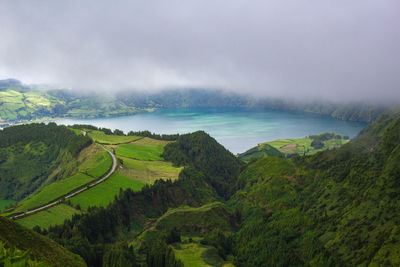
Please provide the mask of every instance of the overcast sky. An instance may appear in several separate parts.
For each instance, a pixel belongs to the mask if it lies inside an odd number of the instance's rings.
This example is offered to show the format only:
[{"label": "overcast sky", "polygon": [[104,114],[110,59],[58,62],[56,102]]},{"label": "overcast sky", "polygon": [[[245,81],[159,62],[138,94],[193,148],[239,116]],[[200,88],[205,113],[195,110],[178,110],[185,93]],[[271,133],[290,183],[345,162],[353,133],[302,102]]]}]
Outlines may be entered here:
[{"label": "overcast sky", "polygon": [[26,83],[51,83],[79,89],[106,90],[111,91],[120,89],[153,90],[169,88],[217,88],[265,96],[289,96],[297,98],[320,98],[336,100],[349,99],[355,100],[400,99],[400,1],[396,0],[261,0],[197,0],[124,1],[112,0],[0,0],[0,78],[16,77]]}]

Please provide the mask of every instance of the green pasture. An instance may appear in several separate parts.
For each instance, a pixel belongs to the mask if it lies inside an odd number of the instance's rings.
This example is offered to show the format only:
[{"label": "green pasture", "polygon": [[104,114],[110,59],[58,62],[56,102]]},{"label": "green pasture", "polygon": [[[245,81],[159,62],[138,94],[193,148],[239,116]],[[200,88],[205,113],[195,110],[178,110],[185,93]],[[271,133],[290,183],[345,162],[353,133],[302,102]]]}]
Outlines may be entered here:
[{"label": "green pasture", "polygon": [[115,196],[119,194],[121,188],[124,190],[129,188],[135,191],[139,191],[146,183],[127,177],[123,176],[119,174],[114,174],[103,182],[84,192],[72,198],[71,199],[71,203],[75,205],[79,204],[82,208],[86,209],[90,206],[101,206],[105,207],[114,200]]},{"label": "green pasture", "polygon": [[338,139],[334,139],[323,141],[325,147],[321,149],[316,149],[310,145],[313,140],[307,136],[303,138],[289,139],[280,139],[273,141],[260,144],[259,147],[261,147],[265,144],[271,145],[273,147],[277,149],[281,152],[285,154],[296,154],[303,155],[305,152],[305,155],[311,155],[323,150],[341,146],[350,140]]},{"label": "green pasture", "polygon": [[83,135],[83,132],[81,130],[72,128],[68,128],[76,134],[79,135]]},{"label": "green pasture", "polygon": [[146,146],[130,144],[125,144],[127,145],[122,145],[117,148],[116,152],[117,156],[122,156],[124,157],[131,158],[139,160],[162,160],[164,159],[160,156],[163,152],[163,147],[161,146]]},{"label": "green pasture", "polygon": [[16,203],[16,201],[12,200],[0,200],[0,211],[7,207],[7,206],[12,205]]},{"label": "green pasture", "polygon": [[182,261],[185,266],[197,267],[210,266],[224,266],[224,260],[218,255],[217,251],[214,247],[192,242],[193,243],[177,243],[172,245],[176,258]]},{"label": "green pasture", "polygon": [[122,162],[122,169],[118,169],[118,173],[119,173],[125,176],[131,177],[144,182],[148,183],[152,183],[158,179],[167,179],[176,180],[183,167],[178,168],[173,166],[172,162],[160,161],[145,161],[132,159],[123,157],[119,157]]},{"label": "green pasture", "polygon": [[106,135],[104,132],[100,131],[91,131],[87,133],[93,140],[99,143],[106,144],[116,144],[127,143],[132,142],[141,138],[143,137],[133,136],[126,136],[110,135]]},{"label": "green pasture", "polygon": [[0,103],[1,107],[0,116],[3,120],[15,120],[22,117],[23,118],[29,114],[33,114],[45,108],[49,111],[57,104],[64,104],[64,102],[44,93],[40,92],[19,92],[15,90],[9,89],[0,92]]},{"label": "green pasture", "polygon": [[87,175],[80,173],[63,180],[55,182],[51,184],[44,187],[40,192],[28,199],[22,202],[22,205],[17,208],[15,212],[27,211],[40,206],[48,203],[76,189],[77,188],[86,184],[93,180],[93,178]]},{"label": "green pasture", "polygon": [[89,159],[79,166],[79,171],[95,178],[99,178],[108,172],[112,166],[112,158],[110,154],[106,151],[101,151],[93,156]]},{"label": "green pasture", "polygon": [[169,141],[153,139],[148,137],[144,137],[132,143],[133,145],[150,146],[161,146],[163,147],[168,144],[173,142],[175,141]]},{"label": "green pasture", "polygon": [[63,223],[67,219],[71,219],[74,214],[80,213],[82,212],[68,205],[64,204],[60,204],[50,208],[31,215],[17,220],[17,222],[26,227],[31,228],[35,227],[36,225],[42,227],[40,228],[46,229],[50,226],[58,225]]}]

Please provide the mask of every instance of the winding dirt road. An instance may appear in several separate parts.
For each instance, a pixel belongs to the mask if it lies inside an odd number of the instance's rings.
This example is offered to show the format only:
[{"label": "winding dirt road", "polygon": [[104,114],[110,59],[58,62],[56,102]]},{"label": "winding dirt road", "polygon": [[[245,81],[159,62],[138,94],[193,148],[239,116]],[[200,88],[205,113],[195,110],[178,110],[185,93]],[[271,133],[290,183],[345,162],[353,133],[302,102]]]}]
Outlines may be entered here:
[{"label": "winding dirt road", "polygon": [[111,176],[114,172],[117,166],[117,160],[115,156],[110,150],[99,144],[100,146],[110,154],[113,160],[113,164],[111,169],[110,170],[106,175],[90,184],[76,191],[71,193],[64,197],[48,204],[44,205],[32,210],[23,213],[15,216],[11,217],[13,219],[17,219],[49,208],[61,203],[64,199],[68,199],[73,197],[97,185],[103,182]]}]

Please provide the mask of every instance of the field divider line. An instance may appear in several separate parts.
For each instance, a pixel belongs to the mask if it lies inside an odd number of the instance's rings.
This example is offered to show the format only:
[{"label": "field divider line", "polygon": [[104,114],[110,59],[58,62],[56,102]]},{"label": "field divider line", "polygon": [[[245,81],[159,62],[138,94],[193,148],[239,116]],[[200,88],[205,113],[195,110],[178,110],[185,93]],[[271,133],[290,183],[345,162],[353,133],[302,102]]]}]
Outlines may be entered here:
[{"label": "field divider line", "polygon": [[111,168],[107,174],[101,178],[86,186],[78,190],[52,202],[34,209],[11,217],[11,219],[18,219],[32,214],[49,208],[63,202],[63,200],[71,198],[95,186],[103,182],[107,179],[114,173],[117,166],[117,160],[114,154],[108,149],[103,146],[103,145],[99,144],[102,148],[110,154],[113,160],[113,164]]}]

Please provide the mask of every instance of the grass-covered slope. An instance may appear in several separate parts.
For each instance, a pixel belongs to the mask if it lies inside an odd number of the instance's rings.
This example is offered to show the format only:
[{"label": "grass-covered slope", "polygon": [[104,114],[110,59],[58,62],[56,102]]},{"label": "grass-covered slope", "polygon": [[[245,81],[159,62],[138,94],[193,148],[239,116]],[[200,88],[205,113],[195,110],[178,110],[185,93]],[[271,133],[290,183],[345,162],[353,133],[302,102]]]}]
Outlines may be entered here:
[{"label": "grass-covered slope", "polygon": [[102,183],[97,185],[86,191],[74,197],[70,200],[73,205],[79,205],[81,208],[86,209],[91,206],[101,206],[105,207],[113,201],[114,201],[116,196],[123,190],[130,189],[133,191],[140,191],[147,183],[127,177],[118,174],[114,174]]},{"label": "grass-covered slope", "polygon": [[[66,221],[63,225],[49,228],[49,236],[83,256],[90,263],[101,259],[96,249],[104,243],[110,243],[134,237],[134,233],[140,234],[147,222],[151,221],[161,216],[170,209],[186,205],[193,207],[198,207],[215,201],[221,198],[217,193],[211,182],[217,182],[224,178],[225,183],[235,184],[241,164],[230,152],[226,150],[212,138],[203,132],[186,135],[176,141],[178,148],[172,142],[166,146],[164,152],[170,146],[174,147],[169,152],[186,155],[185,161],[180,163],[186,166],[181,172],[177,181],[168,181],[158,180],[152,186],[146,185],[139,193],[128,189],[118,196],[115,201],[106,207],[97,207],[88,209],[86,214],[74,216],[71,221]],[[159,239],[157,236],[151,247],[139,247],[140,255],[148,260],[149,266],[160,266],[155,264],[161,259],[168,260],[173,250],[167,246],[164,239]],[[92,249],[90,254],[84,253],[71,244],[71,239],[80,244],[88,242],[87,246]],[[216,207],[215,209],[210,207],[209,214],[213,214],[216,209],[224,213],[225,208]],[[201,166],[207,167],[210,172],[202,171]],[[72,237],[66,239],[67,233],[72,233]],[[192,151],[186,156],[190,149]]]},{"label": "grass-covered slope", "polygon": [[28,199],[24,200],[18,208],[17,206],[16,212],[28,211],[41,206],[47,204],[56,199],[71,192],[80,187],[92,181],[93,181],[93,177],[91,177],[81,173],[79,173],[71,177],[53,183],[45,187],[39,192]]},{"label": "grass-covered slope", "polygon": [[175,167],[171,162],[163,161],[153,161],[137,160],[123,157],[119,156],[118,158],[121,162],[120,169],[117,170],[117,173],[145,183],[153,184],[157,180],[162,179],[166,180],[168,179],[174,181],[178,179],[179,175],[183,168],[184,167]]},{"label": "grass-covered slope", "polygon": [[253,159],[257,159],[262,158],[268,156],[284,157],[285,155],[277,149],[269,144],[264,143],[262,144],[261,144],[256,147],[250,149],[243,153],[239,155],[239,159],[245,162],[249,162]]},{"label": "grass-covered slope", "polygon": [[[58,126],[52,122],[47,125],[43,124],[33,124],[10,127],[0,131],[0,199],[8,199],[19,200],[35,191],[38,188],[45,184],[61,178],[66,174],[73,172],[73,163],[80,151],[91,143],[90,138],[77,135],[64,126]],[[60,166],[66,166],[62,169],[56,169]]]},{"label": "grass-covered slope", "polygon": [[24,85],[16,80],[8,79],[10,80],[0,80],[0,125],[12,122],[26,121],[38,119],[68,117],[88,118],[101,117],[105,117],[119,115],[131,115],[145,110],[137,108],[133,105],[126,105],[123,102],[109,96],[108,97],[94,96],[85,96],[74,93],[68,90],[44,90],[40,90],[33,86]]},{"label": "grass-covered slope", "polygon": [[117,156],[119,156],[136,159],[139,160],[162,160],[164,159],[160,156],[163,152],[163,147],[161,146],[146,146],[142,145],[126,144],[128,145],[123,145],[118,147],[116,151]]},{"label": "grass-covered slope", "polygon": [[70,252],[55,242],[46,237],[40,235],[18,224],[0,216],[0,241],[4,243],[9,247],[18,249],[22,251],[28,251],[28,254],[36,259],[41,261],[50,266],[86,266],[86,265],[82,258]]},{"label": "grass-covered slope", "polygon": [[[63,179],[54,182],[42,187],[36,192],[17,204],[16,208],[14,209],[7,210],[8,212],[15,213],[25,212],[49,203],[61,198],[78,189],[83,187],[106,174],[110,169],[112,165],[112,159],[109,153],[105,151],[96,144],[93,144],[87,148],[81,151],[81,152],[77,158],[77,163],[80,164],[76,169],[76,173],[69,177],[63,177]],[[48,222],[53,224],[56,222]]]},{"label": "grass-covered slope", "polygon": [[268,142],[258,144],[258,146],[254,147],[243,153],[239,155],[239,159],[248,162],[253,159],[261,158],[267,156],[290,157],[301,155],[312,155],[316,153],[327,149],[331,149],[339,147],[349,141],[347,137],[345,138],[339,135],[332,133],[323,133],[316,135],[312,135],[307,137],[290,139],[280,139]]},{"label": "grass-covered slope", "polygon": [[137,136],[133,136],[117,135],[107,134],[101,131],[95,130],[88,130],[88,135],[95,141],[102,144],[115,144],[128,143],[139,139],[142,138]]},{"label": "grass-covered slope", "polygon": [[48,227],[56,225],[61,224],[67,219],[71,219],[74,214],[80,213],[82,212],[68,205],[64,204],[60,204],[50,208],[28,216],[22,218],[17,220],[17,224],[18,223],[26,227],[31,229],[37,226],[43,229],[47,229]]}]

